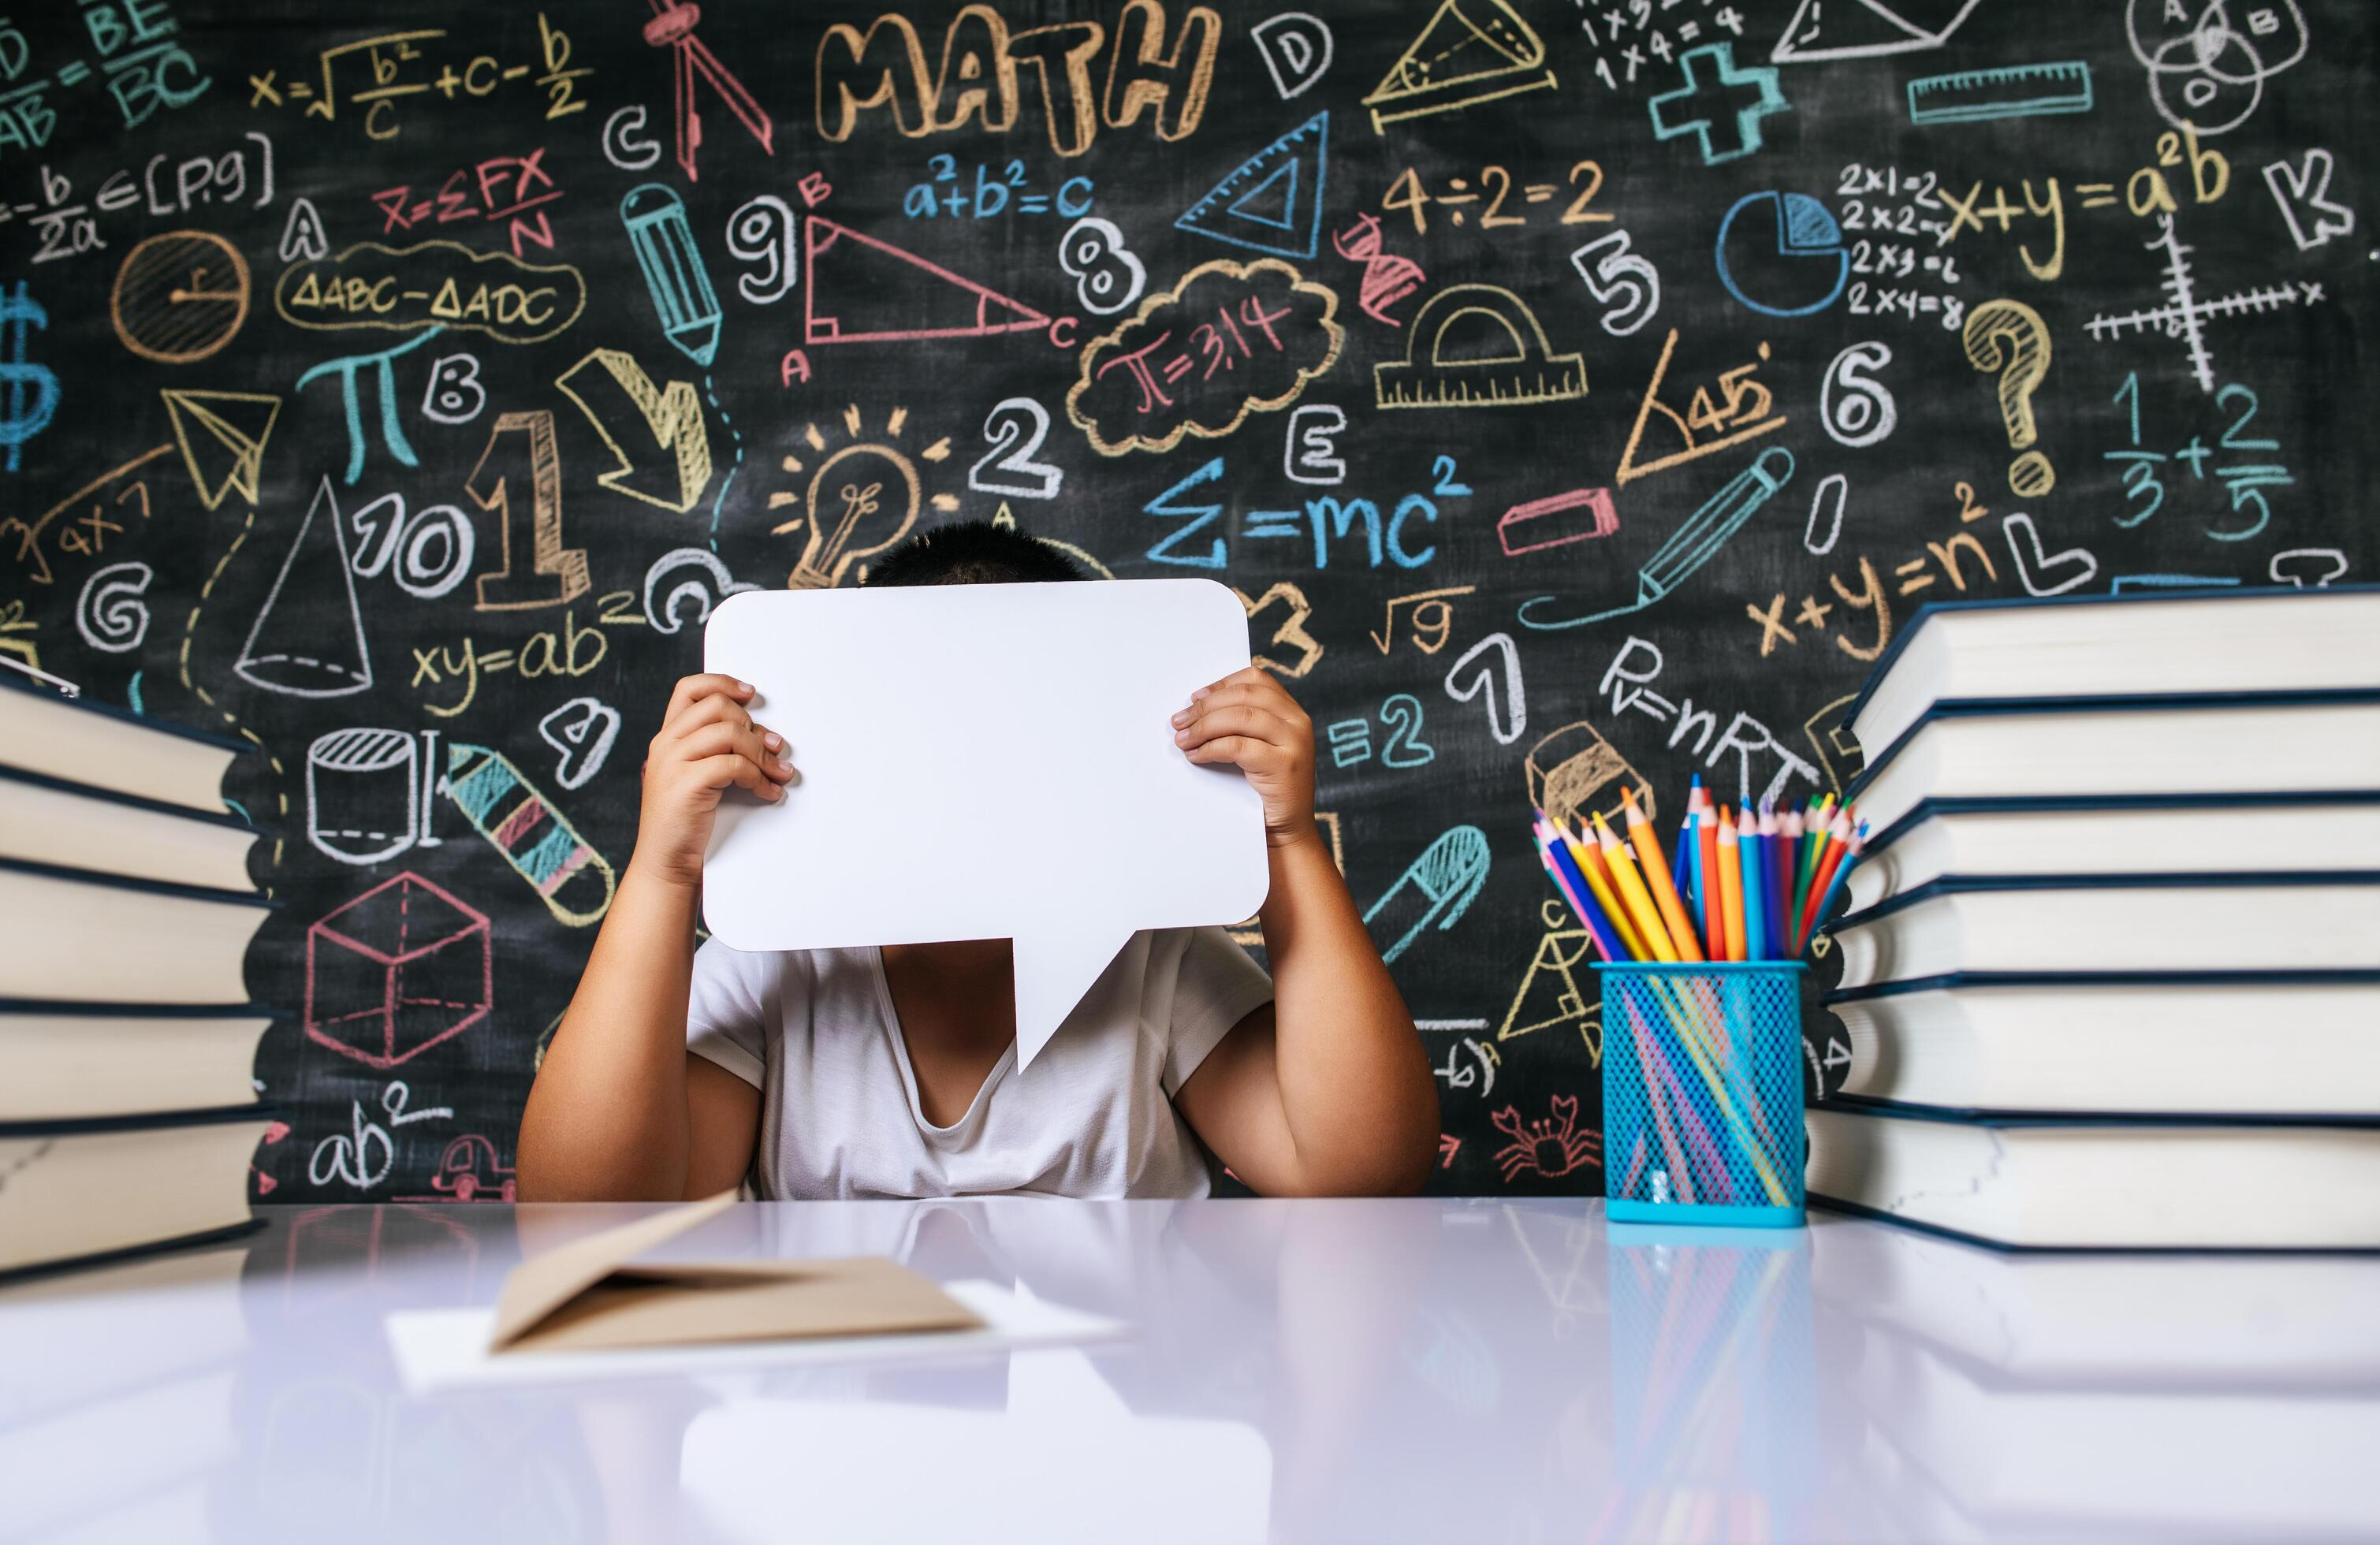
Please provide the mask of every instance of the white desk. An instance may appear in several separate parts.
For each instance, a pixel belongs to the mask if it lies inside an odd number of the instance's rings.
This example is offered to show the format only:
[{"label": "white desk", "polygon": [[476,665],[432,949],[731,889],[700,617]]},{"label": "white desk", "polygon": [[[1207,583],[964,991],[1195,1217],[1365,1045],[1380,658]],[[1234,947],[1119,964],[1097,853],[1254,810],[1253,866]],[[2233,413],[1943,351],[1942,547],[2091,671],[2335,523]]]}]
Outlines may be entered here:
[{"label": "white desk", "polygon": [[0,1539],[407,1541],[1015,1540],[1560,1541],[1610,1539],[2365,1538],[2380,1533],[2380,1259],[2010,1259],[1838,1218],[1786,1236],[1706,1233],[1653,1244],[1605,1227],[1598,1201],[1074,1203],[998,1202],[746,1205],[671,1247],[679,1257],[888,1252],[939,1278],[992,1277],[1131,1324],[1126,1340],[939,1365],[765,1371],[415,1399],[398,1386],[382,1321],[390,1311],[489,1304],[519,1255],[638,1210],[407,1205],[281,1209],[246,1247],[0,1291]]}]

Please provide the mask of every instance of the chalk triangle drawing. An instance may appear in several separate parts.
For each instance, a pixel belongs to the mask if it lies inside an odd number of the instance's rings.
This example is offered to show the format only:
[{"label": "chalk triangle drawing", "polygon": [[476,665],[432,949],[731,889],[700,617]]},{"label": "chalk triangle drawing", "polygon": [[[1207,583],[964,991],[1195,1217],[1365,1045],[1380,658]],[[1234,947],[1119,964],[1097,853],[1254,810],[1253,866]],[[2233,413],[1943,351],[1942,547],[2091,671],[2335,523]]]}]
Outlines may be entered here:
[{"label": "chalk triangle drawing", "polygon": [[1771,63],[1812,62],[1885,55],[1932,49],[1942,45],[1983,0],[1803,0],[1770,55]]},{"label": "chalk triangle drawing", "polygon": [[1363,103],[1370,112],[1376,132],[1383,132],[1385,124],[1449,111],[1557,85],[1555,74],[1545,67],[1546,50],[1542,39],[1502,0],[1446,0]]},{"label": "chalk triangle drawing", "polygon": [[343,524],[328,475],[324,476],[233,668],[243,679],[268,690],[302,698],[332,698],[366,690],[373,682],[344,536]]},{"label": "chalk triangle drawing", "polygon": [[1329,113],[1325,110],[1251,156],[1175,220],[1176,228],[1237,246],[1285,257],[1313,259],[1318,249],[1323,193],[1327,169]]},{"label": "chalk triangle drawing", "polygon": [[194,487],[207,510],[217,508],[227,492],[236,489],[252,507],[259,496],[261,456],[283,401],[275,395],[165,388],[160,392]]},{"label": "chalk triangle drawing", "polygon": [[1048,327],[1051,319],[1033,308],[895,246],[814,214],[805,218],[805,343],[809,346],[992,335]]}]

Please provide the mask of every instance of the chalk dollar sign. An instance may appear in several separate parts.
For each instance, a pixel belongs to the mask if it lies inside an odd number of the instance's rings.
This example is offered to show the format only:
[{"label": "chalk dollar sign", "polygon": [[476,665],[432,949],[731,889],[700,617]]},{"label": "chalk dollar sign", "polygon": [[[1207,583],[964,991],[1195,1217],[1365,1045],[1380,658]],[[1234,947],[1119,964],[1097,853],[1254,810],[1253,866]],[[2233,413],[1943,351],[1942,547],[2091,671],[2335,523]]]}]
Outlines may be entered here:
[{"label": "chalk dollar sign", "polygon": [[28,324],[47,330],[47,311],[29,296],[21,279],[12,292],[0,290],[0,346],[6,351],[0,359],[0,446],[6,447],[6,470],[17,471],[23,444],[48,425],[58,403],[59,388],[55,375],[48,367],[25,360]]}]

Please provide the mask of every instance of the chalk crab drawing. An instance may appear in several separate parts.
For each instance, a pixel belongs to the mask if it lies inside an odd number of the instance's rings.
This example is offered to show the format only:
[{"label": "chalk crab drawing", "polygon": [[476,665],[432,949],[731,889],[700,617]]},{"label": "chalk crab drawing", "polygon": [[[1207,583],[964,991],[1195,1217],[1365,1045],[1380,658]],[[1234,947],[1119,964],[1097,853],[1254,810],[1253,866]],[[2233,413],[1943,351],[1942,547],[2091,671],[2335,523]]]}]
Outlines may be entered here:
[{"label": "chalk crab drawing", "polygon": [[1600,1164],[1600,1134],[1592,1130],[1577,1131],[1578,1099],[1574,1096],[1556,1096],[1550,1101],[1550,1116],[1524,1124],[1514,1106],[1510,1104],[1490,1117],[1495,1127],[1513,1139],[1494,1155],[1506,1183],[1525,1172],[1550,1178],[1567,1174],[1590,1162]]}]

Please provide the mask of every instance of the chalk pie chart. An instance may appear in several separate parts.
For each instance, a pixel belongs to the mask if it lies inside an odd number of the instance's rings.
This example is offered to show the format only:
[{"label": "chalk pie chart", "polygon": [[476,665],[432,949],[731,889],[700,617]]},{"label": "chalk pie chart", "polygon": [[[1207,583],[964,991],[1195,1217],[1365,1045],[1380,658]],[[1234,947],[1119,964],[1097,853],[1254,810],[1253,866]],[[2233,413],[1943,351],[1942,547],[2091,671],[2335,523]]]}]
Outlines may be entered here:
[{"label": "chalk pie chart", "polygon": [[1821,311],[1840,297],[1851,267],[1839,224],[1825,204],[1811,196],[1791,192],[1764,191],[1744,196],[1730,207],[1719,225],[1715,255],[1718,274],[1730,294],[1747,309],[1770,316],[1801,316]]}]

